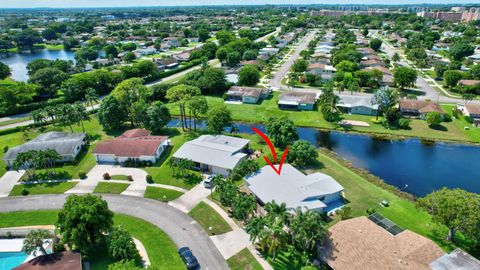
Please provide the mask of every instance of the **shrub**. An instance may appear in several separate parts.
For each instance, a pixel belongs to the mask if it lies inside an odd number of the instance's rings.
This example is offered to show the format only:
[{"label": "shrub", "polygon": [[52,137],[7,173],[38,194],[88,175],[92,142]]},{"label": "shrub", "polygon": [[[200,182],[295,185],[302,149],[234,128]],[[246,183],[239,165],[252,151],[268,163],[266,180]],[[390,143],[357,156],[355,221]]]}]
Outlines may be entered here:
[{"label": "shrub", "polygon": [[28,189],[24,188],[23,188],[21,192],[21,194],[25,196],[29,194],[29,193]]},{"label": "shrub", "polygon": [[445,123],[446,122],[451,122],[452,120],[452,115],[448,114],[445,114],[443,119]]},{"label": "shrub", "polygon": [[7,147],[6,145],[3,149],[3,152],[6,153],[9,149],[8,145]]},{"label": "shrub", "polygon": [[133,177],[130,175],[128,175],[127,178],[128,181],[133,181]]},{"label": "shrub", "polygon": [[103,179],[106,180],[110,180],[111,179],[111,175],[110,177],[109,173],[104,173],[103,175]]},{"label": "shrub", "polygon": [[409,129],[410,127],[410,120],[405,118],[400,118],[398,122],[398,126],[402,129]]},{"label": "shrub", "polygon": [[342,220],[345,220],[350,218],[351,216],[351,208],[349,206],[345,206],[343,207],[339,210],[337,212],[340,216]]},{"label": "shrub", "polygon": [[66,250],[65,245],[59,238],[55,238],[54,241],[53,251],[56,252],[61,252]]},{"label": "shrub", "polygon": [[146,178],[147,183],[151,184],[154,183],[153,178],[151,175],[147,175]]},{"label": "shrub", "polygon": [[146,162],[146,167],[150,167],[153,166],[153,162],[149,160],[147,161]]},{"label": "shrub", "polygon": [[366,211],[367,214],[370,215],[371,215],[376,212],[376,209],[372,208],[368,208]]},{"label": "shrub", "polygon": [[383,120],[374,118],[370,120],[373,124],[380,124],[383,122],[381,121]]},{"label": "shrub", "polygon": [[80,171],[78,174],[80,179],[86,179],[87,177],[86,173],[84,171]]}]

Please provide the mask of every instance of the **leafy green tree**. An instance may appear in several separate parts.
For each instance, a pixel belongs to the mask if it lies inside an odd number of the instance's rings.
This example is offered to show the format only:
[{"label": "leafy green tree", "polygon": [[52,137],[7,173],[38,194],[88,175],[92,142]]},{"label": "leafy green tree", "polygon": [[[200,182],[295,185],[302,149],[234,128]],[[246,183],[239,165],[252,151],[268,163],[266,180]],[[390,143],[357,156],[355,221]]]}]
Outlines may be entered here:
[{"label": "leafy green tree", "polygon": [[216,37],[218,41],[220,46],[223,46],[235,40],[236,39],[235,34],[227,30],[221,30],[216,33]]},{"label": "leafy green tree", "polygon": [[[23,242],[23,244],[22,251],[26,253],[27,254],[32,254],[36,256],[46,255],[47,253],[46,249],[44,248],[44,244],[47,244],[52,241],[48,239],[52,237],[52,236],[50,232],[47,230],[41,229],[37,229],[29,232],[26,236]],[[39,252],[40,254],[36,253]]]},{"label": "leafy green tree", "polygon": [[44,30],[41,35],[42,35],[43,38],[47,40],[52,40],[57,38],[57,33],[53,30],[54,29],[48,28]]},{"label": "leafy green tree", "polygon": [[400,55],[396,52],[395,52],[392,57],[392,61],[395,63],[399,62],[400,60]]},{"label": "leafy green tree", "polygon": [[239,71],[239,75],[238,83],[239,85],[250,86],[256,86],[260,79],[260,72],[256,66],[254,65],[244,65]]},{"label": "leafy green tree", "polygon": [[239,30],[238,29],[238,33],[241,38],[247,38],[253,41],[255,38],[255,34],[251,29],[247,28],[243,28]]},{"label": "leafy green tree", "polygon": [[129,63],[133,62],[136,58],[135,54],[132,52],[128,52],[123,56],[123,60],[125,60],[125,62]]},{"label": "leafy green tree", "polygon": [[220,104],[211,108],[207,113],[207,117],[206,121],[207,127],[210,131],[217,134],[221,134],[226,126],[231,126],[232,122],[231,113],[224,104]]},{"label": "leafy green tree", "polygon": [[428,114],[427,112],[425,119],[427,123],[431,126],[435,126],[439,125],[442,121],[442,115],[440,113],[436,112],[429,112]]},{"label": "leafy green tree", "polygon": [[338,112],[337,103],[339,102],[339,98],[334,92],[332,83],[327,83],[329,84],[326,84],[319,98],[318,103],[320,107],[320,110],[325,120],[329,122],[333,122],[337,120],[338,116]]},{"label": "leafy green tree", "polygon": [[406,87],[412,86],[414,85],[417,78],[417,74],[416,70],[408,67],[396,67],[394,71],[394,84],[399,86],[399,88],[403,90]]},{"label": "leafy green tree", "polygon": [[140,256],[137,249],[132,237],[129,232],[122,228],[117,226],[111,229],[107,239],[108,245],[108,253],[110,257],[117,261],[122,260],[134,260],[132,261],[138,260]]},{"label": "leafy green tree", "polygon": [[204,28],[200,28],[198,31],[198,36],[200,41],[203,42],[204,42],[210,38],[210,35],[208,30]]},{"label": "leafy green tree", "polygon": [[375,38],[373,40],[372,38],[369,45],[371,46],[369,47],[373,49],[373,50],[377,51],[381,48],[382,42],[382,40]]},{"label": "leafy green tree", "polygon": [[63,82],[69,78],[69,75],[62,71],[56,68],[47,67],[40,69],[30,76],[29,83],[33,83],[38,85],[41,87],[38,93],[50,96],[54,96],[60,87]]},{"label": "leafy green tree", "polygon": [[308,66],[308,62],[306,60],[302,59],[297,59],[292,66],[292,70],[295,72],[301,73],[306,71]]},{"label": "leafy green tree", "polygon": [[300,167],[303,167],[312,162],[315,161],[318,156],[318,154],[317,150],[313,145],[308,142],[304,140],[299,140],[295,142],[294,142],[290,148],[289,147],[289,152],[287,158],[288,162]]},{"label": "leafy green tree", "polygon": [[68,245],[71,249],[79,249],[81,252],[85,252],[100,242],[111,229],[113,224],[113,212],[108,209],[108,204],[98,196],[88,194],[86,195],[72,195],[68,196],[62,209],[58,214],[58,218],[56,224],[55,223],[56,228],[62,236],[62,241]]},{"label": "leafy green tree", "polygon": [[[108,265],[108,270],[141,270],[145,268],[142,268],[137,266],[135,261],[133,260],[122,260]],[[149,269],[150,269],[150,267],[146,268]]]},{"label": "leafy green tree", "polygon": [[218,58],[222,64],[223,63],[226,61],[228,53],[228,50],[227,49],[222,47],[223,48],[219,48],[216,53],[216,58]]},{"label": "leafy green tree", "polygon": [[6,113],[6,112],[14,110],[18,105],[27,103],[32,101],[34,96],[36,96],[38,87],[32,84],[20,83],[20,82],[15,84],[9,85],[0,85],[0,112]]},{"label": "leafy green tree", "polygon": [[270,138],[272,138],[273,142],[276,146],[284,149],[289,145],[291,145],[294,141],[298,140],[298,132],[293,122],[286,116],[279,116],[275,117],[269,118],[268,122],[266,126],[266,129],[269,134]]},{"label": "leafy green tree", "polygon": [[1,62],[0,63],[0,80],[2,80],[6,78],[11,74],[9,66]]},{"label": "leafy green tree", "polygon": [[462,60],[464,58],[473,54],[475,48],[471,45],[467,43],[461,42],[457,42],[452,45],[449,49],[449,53],[452,59],[458,61]]},{"label": "leafy green tree", "polygon": [[122,49],[125,51],[129,51],[130,52],[136,49],[137,49],[137,45],[135,43],[131,42],[127,43],[125,43],[122,45]]},{"label": "leafy green tree", "polygon": [[437,78],[443,78],[444,74],[448,69],[448,65],[446,63],[440,62],[436,62],[434,65],[434,70]]},{"label": "leafy green tree", "polygon": [[116,86],[111,95],[116,98],[118,102],[124,106],[127,110],[127,114],[129,119],[132,126],[136,123],[134,115],[135,109],[133,105],[137,102],[145,102],[151,93],[147,87],[143,85],[143,80],[139,78],[132,78],[123,81]]},{"label": "leafy green tree", "polygon": [[292,240],[294,246],[301,252],[314,252],[317,244],[321,245],[324,241],[326,237],[327,233],[324,222],[321,216],[318,212],[310,210],[304,211],[301,209],[296,209],[295,214],[292,218],[289,225],[289,233]]},{"label": "leafy green tree", "polygon": [[480,221],[480,198],[478,194],[471,193],[461,189],[451,189],[443,188],[429,194],[424,197],[417,200],[417,205],[432,215],[434,221],[445,225],[448,229],[447,241],[456,242],[456,236],[457,232],[463,233],[464,235],[469,236],[478,232]]},{"label": "leafy green tree", "polygon": [[249,49],[251,50],[246,50],[243,54],[242,58],[244,59],[242,60],[253,60],[257,59],[258,53],[256,50]]},{"label": "leafy green tree", "polygon": [[75,52],[75,60],[77,60],[77,62],[86,61],[92,61],[98,58],[99,54],[98,50],[93,47],[82,47]]},{"label": "leafy green tree", "polygon": [[199,116],[202,115],[206,114],[208,110],[208,104],[207,99],[203,96],[193,96],[189,101],[187,106],[188,106],[190,113],[190,117],[191,119],[193,115],[194,128],[193,128],[195,132],[197,128],[197,124]]},{"label": "leafy green tree", "polygon": [[385,112],[392,108],[397,104],[399,100],[399,96],[397,91],[388,87],[382,87],[375,92],[373,97],[372,98],[371,103],[374,105],[378,105],[378,108],[376,118],[378,121],[378,117],[381,112]]},{"label": "leafy green tree", "polygon": [[77,123],[79,122],[77,118],[76,111],[74,107],[70,104],[60,104],[58,105],[57,106],[57,115],[56,119],[59,125],[65,127],[69,127],[71,132],[73,133],[73,130],[72,126]]},{"label": "leafy green tree", "polygon": [[227,53],[226,60],[226,62],[227,66],[231,67],[235,67],[236,65],[240,63],[241,57],[240,53],[236,51],[231,52]]},{"label": "leafy green tree", "polygon": [[223,93],[227,87],[227,83],[225,71],[223,69],[214,67],[207,67],[188,73],[181,82],[182,83],[200,88],[201,92],[204,94],[216,94]]},{"label": "leafy green tree", "polygon": [[158,101],[151,103],[146,112],[146,116],[145,127],[150,130],[153,131],[158,132],[166,126],[171,119],[171,116],[168,109],[162,102]]},{"label": "leafy green tree", "polygon": [[30,29],[24,29],[13,36],[13,39],[19,49],[28,49],[32,50],[34,44],[43,42],[38,32]]},{"label": "leafy green tree", "polygon": [[187,121],[187,117],[186,108],[189,101],[193,96],[197,96],[201,94],[201,90],[197,87],[183,84],[179,84],[168,89],[166,94],[166,98],[171,102],[174,102],[178,104],[179,108],[180,115],[180,119],[182,124],[182,129],[184,130],[188,128]]},{"label": "leafy green tree", "polygon": [[114,97],[110,95],[103,99],[98,111],[97,116],[100,123],[104,129],[109,131],[116,130],[122,127],[124,122],[127,120],[126,108]]},{"label": "leafy green tree", "polygon": [[242,179],[244,177],[259,170],[259,165],[257,161],[250,159],[242,159],[232,171],[230,174],[229,178],[233,180],[234,181],[238,181]]},{"label": "leafy green tree", "polygon": [[232,214],[234,218],[241,220],[245,222],[249,220],[249,219],[254,213],[257,207],[256,197],[253,195],[248,195],[242,192],[238,193],[234,200],[232,208]]},{"label": "leafy green tree", "polygon": [[111,45],[111,44],[106,46],[102,49],[104,50],[106,55],[110,58],[114,58],[117,57],[119,52],[118,51],[117,47],[115,45]]},{"label": "leafy green tree", "polygon": [[359,65],[358,64],[348,60],[343,60],[335,66],[337,72],[354,72],[358,70],[359,69]]},{"label": "leafy green tree", "polygon": [[445,85],[451,88],[457,86],[458,81],[460,81],[463,77],[463,72],[462,72],[458,70],[448,70],[446,71],[445,71],[443,76],[445,83]]}]

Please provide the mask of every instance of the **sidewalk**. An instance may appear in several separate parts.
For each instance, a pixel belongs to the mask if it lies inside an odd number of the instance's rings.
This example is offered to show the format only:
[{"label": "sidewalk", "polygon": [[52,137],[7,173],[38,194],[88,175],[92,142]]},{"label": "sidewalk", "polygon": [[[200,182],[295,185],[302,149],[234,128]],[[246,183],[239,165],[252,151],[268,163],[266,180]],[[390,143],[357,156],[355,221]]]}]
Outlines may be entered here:
[{"label": "sidewalk", "polygon": [[18,182],[26,171],[22,170],[17,171],[11,170],[12,171],[7,171],[0,179],[0,197],[8,197],[13,188]]},{"label": "sidewalk", "polygon": [[187,213],[192,209],[199,203],[205,199],[210,195],[211,191],[203,186],[203,182],[200,183],[187,192],[178,198],[174,200],[169,202],[168,204],[182,211],[183,212]]}]

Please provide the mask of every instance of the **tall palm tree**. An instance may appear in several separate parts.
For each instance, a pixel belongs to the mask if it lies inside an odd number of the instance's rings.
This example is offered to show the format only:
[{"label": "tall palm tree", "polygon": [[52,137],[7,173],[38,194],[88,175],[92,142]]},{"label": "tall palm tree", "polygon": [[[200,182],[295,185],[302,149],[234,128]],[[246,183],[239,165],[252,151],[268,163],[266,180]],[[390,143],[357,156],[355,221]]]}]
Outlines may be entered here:
[{"label": "tall palm tree", "polygon": [[272,254],[272,260],[275,261],[278,251],[285,245],[286,239],[286,234],[284,230],[285,225],[283,220],[279,217],[276,217],[265,229],[261,231],[260,236],[260,244],[263,250],[267,250],[268,254]]},{"label": "tall palm tree", "polygon": [[91,88],[87,88],[86,91],[85,96],[85,100],[87,104],[88,105],[89,105],[93,108],[94,103],[99,99],[99,97],[95,89]]},{"label": "tall palm tree", "polygon": [[277,204],[274,200],[265,204],[264,208],[267,213],[267,218],[271,220],[278,218],[283,222],[287,223],[289,215],[288,216],[287,208],[285,203]]},{"label": "tall palm tree", "polygon": [[43,246],[46,242],[48,244],[51,240],[48,239],[52,237],[49,231],[41,229],[37,229],[39,230],[33,230],[29,232],[24,240],[23,244],[22,251],[28,254],[33,253],[34,256],[37,256],[37,252],[38,252],[42,253],[38,256],[42,255],[46,255],[48,253],[47,252]]},{"label": "tall palm tree", "polygon": [[255,242],[260,237],[262,230],[264,230],[268,223],[268,220],[263,216],[256,216],[258,217],[254,217],[251,219],[249,221],[246,225],[246,230],[250,237],[250,241]]}]

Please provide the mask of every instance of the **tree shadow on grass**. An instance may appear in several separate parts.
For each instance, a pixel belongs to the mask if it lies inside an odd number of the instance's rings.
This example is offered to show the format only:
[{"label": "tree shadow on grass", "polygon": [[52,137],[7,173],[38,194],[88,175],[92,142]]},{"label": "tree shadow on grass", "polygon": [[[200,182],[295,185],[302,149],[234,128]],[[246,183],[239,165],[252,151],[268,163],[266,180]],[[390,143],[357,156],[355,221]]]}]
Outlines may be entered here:
[{"label": "tree shadow on grass", "polygon": [[448,128],[440,124],[436,124],[438,125],[429,125],[430,128],[438,131],[442,131],[444,132],[448,131]]}]

